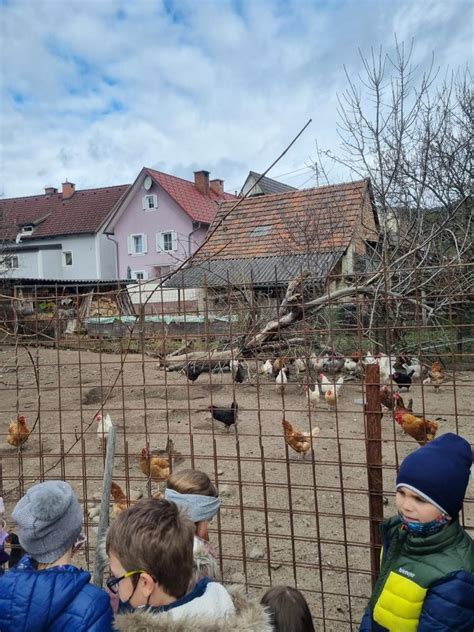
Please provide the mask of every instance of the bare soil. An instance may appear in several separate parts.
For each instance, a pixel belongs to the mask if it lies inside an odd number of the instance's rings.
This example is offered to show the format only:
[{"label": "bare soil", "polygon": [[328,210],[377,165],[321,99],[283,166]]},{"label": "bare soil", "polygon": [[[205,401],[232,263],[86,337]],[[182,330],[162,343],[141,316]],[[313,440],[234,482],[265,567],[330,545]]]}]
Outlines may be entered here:
[{"label": "bare soil", "polygon": [[[35,372],[26,351],[4,346],[0,351],[0,427],[4,438],[0,444],[0,495],[4,496],[8,517],[20,495],[37,480],[61,477],[69,481],[82,499],[86,513],[97,504],[103,473],[103,452],[98,447],[94,417],[102,398],[113,388],[104,407],[118,428],[114,480],[124,487],[147,494],[155,490],[139,470],[138,455],[147,442],[152,449],[165,448],[167,437],[172,437],[176,448],[184,457],[178,468],[193,467],[205,470],[216,482],[223,497],[223,507],[210,535],[219,554],[224,582],[246,583],[252,594],[260,596],[270,585],[283,584],[295,585],[306,594],[318,629],[339,632],[356,630],[371,590],[369,532],[369,514],[362,384],[357,380],[344,385],[336,414],[327,410],[324,401],[313,412],[296,378],[288,384],[282,399],[271,378],[253,375],[252,382],[234,385],[229,374],[203,374],[193,385],[181,374],[158,369],[156,361],[140,355],[128,355],[121,373],[121,355],[79,351],[32,348],[40,389],[38,398]],[[440,418],[440,433],[457,432],[474,444],[473,409],[473,373],[452,373],[437,395],[430,386],[413,385],[414,410],[432,419]],[[395,425],[389,412],[382,418],[384,507],[385,517],[394,513],[393,490],[397,462],[418,446]],[[317,425],[322,430],[314,443],[314,452],[303,459],[284,443],[281,422],[284,417],[304,432]],[[6,443],[8,423],[17,413],[26,414],[31,429],[39,411],[39,420],[21,452]],[[239,405],[239,424],[228,432],[220,423],[211,421],[208,404],[230,405],[234,395]],[[87,520],[88,547],[82,560],[83,565],[93,566],[97,518]],[[474,527],[474,506],[471,488],[470,501],[465,504],[464,523],[471,531]]]}]

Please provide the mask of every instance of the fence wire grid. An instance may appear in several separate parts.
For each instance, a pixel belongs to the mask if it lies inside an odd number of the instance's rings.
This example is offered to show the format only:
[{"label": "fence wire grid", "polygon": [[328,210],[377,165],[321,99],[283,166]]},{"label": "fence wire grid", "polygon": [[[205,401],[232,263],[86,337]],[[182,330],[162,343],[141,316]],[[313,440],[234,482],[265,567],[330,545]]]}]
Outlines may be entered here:
[{"label": "fence wire grid", "polygon": [[[449,282],[461,273],[454,265],[428,291],[421,281],[407,296],[387,291],[363,292],[365,275],[332,277],[326,301],[316,303],[323,290],[308,274],[260,288],[251,283],[175,291],[172,302],[165,300],[170,292],[158,284],[118,285],[4,281],[1,302],[0,388],[1,392],[0,496],[4,498],[8,528],[15,529],[10,515],[17,500],[36,482],[60,478],[72,484],[84,508],[87,542],[80,559],[82,566],[93,568],[106,446],[98,433],[97,413],[110,416],[117,432],[113,477],[130,505],[140,497],[162,493],[166,482],[153,480],[143,472],[143,448],[168,457],[171,471],[190,467],[204,470],[218,487],[224,505],[210,527],[210,539],[217,552],[224,583],[242,583],[254,596],[261,596],[271,585],[288,584],[304,591],[318,629],[334,632],[357,629],[377,572],[379,548],[378,526],[383,518],[394,514],[394,484],[398,464],[419,445],[413,437],[402,432],[380,389],[400,391],[393,373],[412,374],[410,388],[400,390],[404,401],[419,416],[437,422],[438,435],[454,431],[474,443],[472,422],[474,347],[470,285]],[[295,451],[285,439],[283,419],[308,436],[304,453]],[[228,427],[212,417],[208,407],[231,408],[233,401],[238,404],[237,423]],[[28,439],[19,445],[9,444],[9,423],[25,415]],[[474,528],[474,504],[470,488],[460,520],[471,535]],[[329,403],[323,389],[343,381],[341,389]],[[119,509],[111,497],[111,521]],[[351,295],[340,294],[346,287],[357,288]],[[463,274],[472,275],[472,267],[463,266]],[[398,272],[416,276],[416,269]]]}]

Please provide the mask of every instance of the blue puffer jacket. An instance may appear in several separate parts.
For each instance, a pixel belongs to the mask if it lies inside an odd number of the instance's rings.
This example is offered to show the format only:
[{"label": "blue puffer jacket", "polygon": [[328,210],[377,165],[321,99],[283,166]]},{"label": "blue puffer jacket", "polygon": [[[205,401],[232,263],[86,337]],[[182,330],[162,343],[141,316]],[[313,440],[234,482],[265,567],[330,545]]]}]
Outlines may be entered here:
[{"label": "blue puffer jacket", "polygon": [[90,583],[90,573],[70,565],[51,568],[39,571],[34,570],[28,558],[23,558],[18,569],[12,569],[0,578],[0,632],[80,632],[84,631],[101,632],[109,632],[113,629],[109,595]]}]

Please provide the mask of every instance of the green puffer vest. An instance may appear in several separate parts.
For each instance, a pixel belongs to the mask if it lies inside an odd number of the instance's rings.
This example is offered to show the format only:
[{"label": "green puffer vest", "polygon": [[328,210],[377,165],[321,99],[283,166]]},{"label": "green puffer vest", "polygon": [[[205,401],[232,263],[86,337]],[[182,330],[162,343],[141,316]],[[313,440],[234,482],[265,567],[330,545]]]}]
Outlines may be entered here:
[{"label": "green puffer vest", "polygon": [[457,520],[445,527],[442,531],[427,537],[409,536],[406,530],[401,528],[402,523],[399,517],[395,516],[384,523],[382,529],[384,552],[381,570],[369,606],[375,622],[388,629],[408,632],[417,630],[425,598],[429,587],[446,576],[460,570],[474,572],[474,561],[472,541],[462,528]]}]

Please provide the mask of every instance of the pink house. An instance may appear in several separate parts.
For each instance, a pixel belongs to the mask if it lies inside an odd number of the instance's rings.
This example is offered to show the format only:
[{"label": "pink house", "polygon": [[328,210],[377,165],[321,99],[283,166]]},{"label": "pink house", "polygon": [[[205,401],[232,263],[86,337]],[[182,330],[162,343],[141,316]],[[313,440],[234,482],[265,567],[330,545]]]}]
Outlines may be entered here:
[{"label": "pink house", "polygon": [[195,171],[193,182],[144,167],[105,226],[104,232],[116,243],[117,255],[117,277],[147,280],[158,278],[173,269],[197,249],[202,242],[218,208],[219,203],[235,197],[223,191],[223,181],[218,179],[209,180],[209,171]]}]

